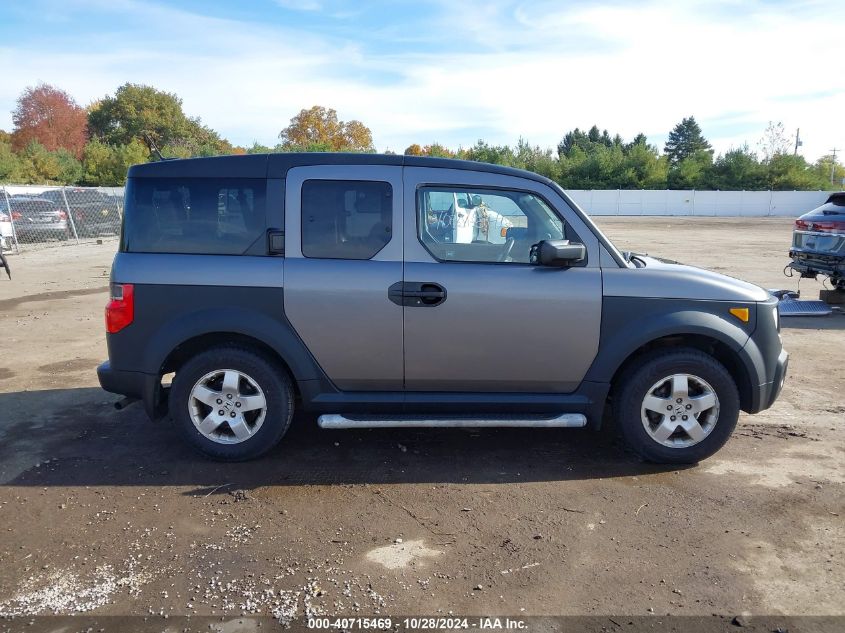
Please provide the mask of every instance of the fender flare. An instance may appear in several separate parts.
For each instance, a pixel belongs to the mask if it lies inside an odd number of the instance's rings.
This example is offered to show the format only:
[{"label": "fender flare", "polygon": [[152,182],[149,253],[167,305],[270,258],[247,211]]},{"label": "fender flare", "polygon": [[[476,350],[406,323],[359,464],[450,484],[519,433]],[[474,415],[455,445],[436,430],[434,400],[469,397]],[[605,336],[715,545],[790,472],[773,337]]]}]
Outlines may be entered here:
[{"label": "fender flare", "polygon": [[[749,343],[754,328],[746,330],[716,314],[685,308],[667,312],[656,311],[631,318],[629,314],[623,321],[624,325],[612,324],[607,328],[603,318],[602,336],[599,351],[585,376],[585,380],[610,383],[618,370],[629,357],[645,345],[659,339],[675,335],[695,335],[707,337],[723,344],[734,353],[747,374],[751,387],[765,382],[765,370],[762,358],[757,346]],[[750,305],[756,324],[756,310]]]},{"label": "fender flare", "polygon": [[284,360],[296,381],[325,379],[324,373],[288,321],[282,316],[275,318],[254,310],[235,306],[210,308],[186,313],[176,319],[162,322],[161,326],[150,335],[143,353],[143,366],[149,370],[159,372],[166,360],[177,347],[194,338],[210,334],[235,334],[253,338],[274,350]]}]

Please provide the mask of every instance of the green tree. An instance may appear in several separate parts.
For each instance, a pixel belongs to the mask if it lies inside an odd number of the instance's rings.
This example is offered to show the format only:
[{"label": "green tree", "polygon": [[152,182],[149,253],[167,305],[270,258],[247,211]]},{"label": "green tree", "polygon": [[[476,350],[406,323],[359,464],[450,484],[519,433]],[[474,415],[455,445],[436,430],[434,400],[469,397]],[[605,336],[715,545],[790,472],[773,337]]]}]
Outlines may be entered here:
[{"label": "green tree", "polygon": [[20,181],[21,176],[21,167],[19,157],[12,150],[11,142],[8,140],[0,140],[0,182],[7,182],[11,183]]},{"label": "green tree", "polygon": [[286,151],[338,151],[369,152],[374,151],[371,130],[358,120],[344,121],[338,119],[336,110],[315,105],[311,108],[302,110],[290,120],[290,124],[278,134]]},{"label": "green tree", "polygon": [[[698,155],[703,152],[709,153],[712,158],[713,151],[709,143],[704,137],[700,127],[693,116],[684,119],[673,128],[664,147],[664,151],[668,157],[671,166],[676,166],[684,160]],[[700,157],[695,160],[696,165],[702,161]]]},{"label": "green tree", "polygon": [[[826,188],[833,190],[838,190],[845,189],[843,185],[843,179],[845,179],[845,167],[837,159],[834,163],[834,157],[831,155],[827,155],[818,159],[812,168],[820,180],[824,180],[827,184]],[[833,165],[833,181],[831,184],[831,168]]]},{"label": "green tree", "polygon": [[633,143],[629,144],[624,152],[625,156],[625,168],[630,188],[641,189],[664,189],[667,185],[668,171],[669,165],[666,157],[660,156],[656,148],[648,144],[645,136],[641,134],[635,138]]},{"label": "green tree", "polygon": [[701,150],[684,158],[669,170],[667,182],[670,189],[699,189],[706,188],[710,178],[710,171],[712,167],[712,153],[708,150]]},{"label": "green tree", "polygon": [[763,190],[767,188],[767,180],[766,167],[759,162],[756,155],[745,145],[740,148],[731,150],[720,156],[714,161],[710,174],[708,184],[710,188],[720,190]]},{"label": "green tree", "polygon": [[91,108],[88,116],[89,130],[94,138],[104,143],[115,146],[128,145],[136,141],[143,141],[143,135],[148,134],[164,153],[169,152],[177,156],[211,155],[231,149],[231,145],[221,139],[217,133],[202,124],[200,119],[188,117],[182,110],[182,101],[176,94],[158,90],[146,85],[127,83],[117,89],[114,96],[106,96]]},{"label": "green tree", "polygon": [[82,163],[76,156],[66,149],[60,148],[54,153],[59,167],[57,177],[57,181],[63,184],[76,184],[81,180],[83,173],[83,168]]},{"label": "green tree", "polygon": [[48,151],[45,147],[36,141],[31,141],[19,155],[21,182],[29,184],[60,184],[59,179],[62,169],[56,154]]},{"label": "green tree", "polygon": [[768,187],[774,190],[824,190],[830,187],[830,182],[809,166],[803,156],[788,154],[777,154],[772,157],[767,166]]},{"label": "green tree", "polygon": [[146,146],[138,140],[134,140],[129,143],[120,145],[108,145],[96,140],[92,140],[86,145],[84,153],[82,182],[87,185],[104,186],[119,186],[125,183],[126,175],[129,167],[133,165],[146,162],[149,154]]}]

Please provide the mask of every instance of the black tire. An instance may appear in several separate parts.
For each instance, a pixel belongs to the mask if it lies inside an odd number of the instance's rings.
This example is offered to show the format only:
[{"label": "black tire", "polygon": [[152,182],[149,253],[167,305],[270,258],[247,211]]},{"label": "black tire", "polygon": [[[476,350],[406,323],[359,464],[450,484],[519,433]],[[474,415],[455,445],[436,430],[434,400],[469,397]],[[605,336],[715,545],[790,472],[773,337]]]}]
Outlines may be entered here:
[{"label": "black tire", "polygon": [[[291,379],[285,369],[262,354],[240,346],[226,345],[213,348],[199,354],[188,361],[177,371],[171,387],[169,402],[170,414],[185,440],[200,453],[215,460],[232,462],[253,459],[272,449],[282,438],[290,426],[294,408],[294,394]],[[232,369],[247,375],[259,386],[265,396],[266,410],[263,422],[253,436],[239,443],[229,444],[218,443],[202,434],[194,424],[189,407],[190,394],[197,382],[208,373],[224,369]]]},{"label": "black tire", "polygon": [[[710,457],[726,443],[737,423],[740,407],[738,389],[730,374],[721,363],[706,353],[690,348],[656,350],[648,353],[636,360],[620,377],[615,388],[613,411],[615,424],[630,447],[647,461],[671,464],[691,464]],[[643,402],[651,386],[665,377],[683,373],[698,377],[709,383],[718,398],[719,410],[714,424],[709,434],[696,444],[684,447],[665,446],[647,432],[641,416]]]}]

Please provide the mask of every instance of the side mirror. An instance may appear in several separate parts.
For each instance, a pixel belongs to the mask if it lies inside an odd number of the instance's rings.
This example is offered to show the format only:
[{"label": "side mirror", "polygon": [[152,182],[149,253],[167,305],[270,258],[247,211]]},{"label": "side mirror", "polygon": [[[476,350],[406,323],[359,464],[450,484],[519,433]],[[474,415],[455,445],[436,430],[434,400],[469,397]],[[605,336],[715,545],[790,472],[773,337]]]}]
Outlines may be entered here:
[{"label": "side mirror", "polygon": [[556,267],[565,267],[584,260],[586,257],[586,247],[580,243],[571,243],[567,240],[544,240],[531,247],[530,254],[530,263],[537,265]]}]

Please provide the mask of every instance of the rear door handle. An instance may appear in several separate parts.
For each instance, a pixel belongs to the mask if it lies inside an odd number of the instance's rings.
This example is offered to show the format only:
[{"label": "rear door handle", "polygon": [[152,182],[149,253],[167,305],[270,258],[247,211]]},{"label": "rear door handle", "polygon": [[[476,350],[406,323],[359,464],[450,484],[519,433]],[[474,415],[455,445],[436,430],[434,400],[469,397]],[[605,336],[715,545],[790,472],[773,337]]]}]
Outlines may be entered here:
[{"label": "rear door handle", "polygon": [[446,289],[439,284],[432,282],[397,282],[389,287],[388,292],[388,296],[390,300],[398,305],[413,307],[433,307],[441,304],[446,300],[447,294]]}]

